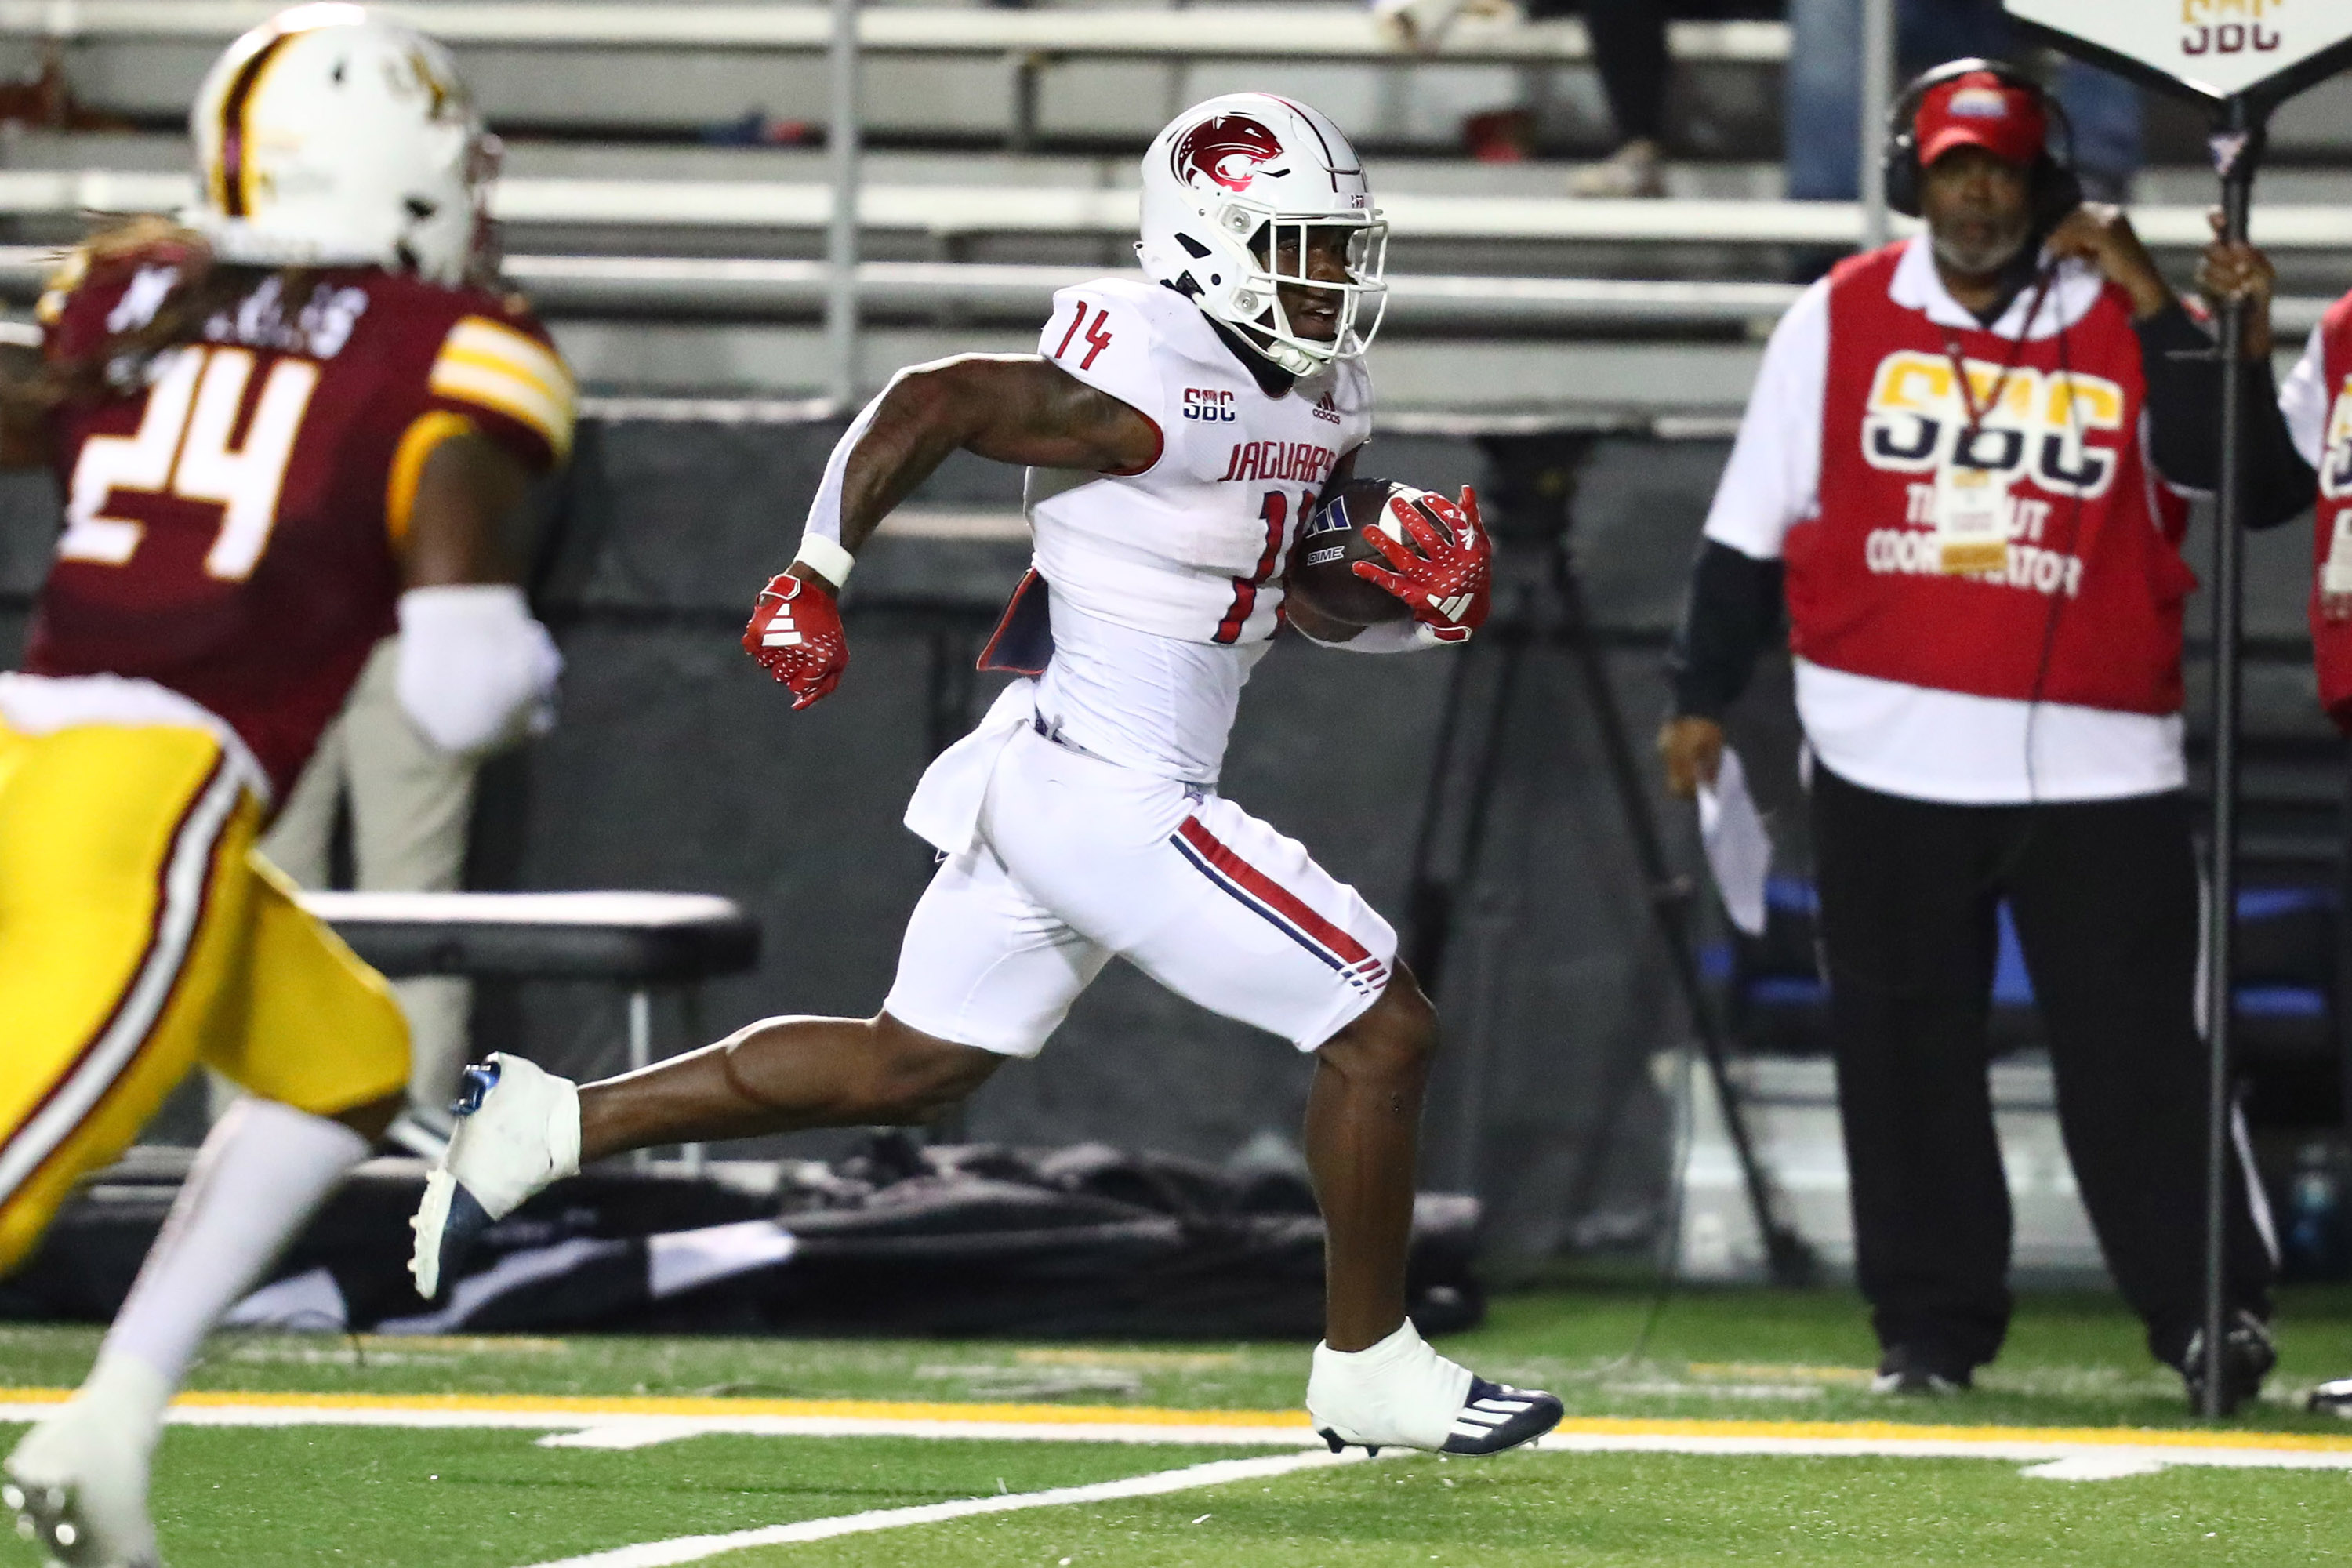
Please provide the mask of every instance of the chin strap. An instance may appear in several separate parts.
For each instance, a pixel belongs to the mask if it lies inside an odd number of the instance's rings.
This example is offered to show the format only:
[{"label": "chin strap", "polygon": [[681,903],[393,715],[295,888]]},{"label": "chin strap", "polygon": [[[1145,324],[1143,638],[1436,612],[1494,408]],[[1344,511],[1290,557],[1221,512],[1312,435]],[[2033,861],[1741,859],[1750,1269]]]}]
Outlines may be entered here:
[{"label": "chin strap", "polygon": [[1234,325],[1254,351],[1276,368],[1292,376],[1301,378],[1316,374],[1339,358],[1336,349],[1328,355],[1319,355],[1274,335],[1259,320]]},{"label": "chin strap", "polygon": [[1326,358],[1315,355],[1292,344],[1270,336],[1254,344],[1259,353],[1278,368],[1295,377],[1306,377],[1317,374],[1337,357]]}]

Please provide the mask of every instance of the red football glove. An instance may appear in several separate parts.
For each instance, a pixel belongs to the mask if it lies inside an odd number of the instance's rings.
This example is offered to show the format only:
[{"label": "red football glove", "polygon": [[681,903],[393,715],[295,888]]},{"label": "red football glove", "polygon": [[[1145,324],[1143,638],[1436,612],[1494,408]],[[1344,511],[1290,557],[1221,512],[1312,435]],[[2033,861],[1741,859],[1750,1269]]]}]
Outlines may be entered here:
[{"label": "red football glove", "polygon": [[1377,527],[1366,526],[1361,531],[1393,568],[1390,571],[1368,561],[1356,563],[1352,572],[1405,602],[1414,618],[1436,642],[1465,642],[1487,617],[1491,597],[1491,542],[1481,526],[1475,491],[1465,486],[1458,504],[1432,494],[1419,502],[1445,525],[1445,533],[1431,524],[1418,508],[1401,498],[1391,498],[1389,508],[1419,548],[1418,553]]},{"label": "red football glove", "polygon": [[821,586],[787,573],[772,577],[760,595],[740,644],[770,675],[794,694],[793,709],[805,708],[831,692],[839,681],[848,661],[845,631],[834,596]]}]

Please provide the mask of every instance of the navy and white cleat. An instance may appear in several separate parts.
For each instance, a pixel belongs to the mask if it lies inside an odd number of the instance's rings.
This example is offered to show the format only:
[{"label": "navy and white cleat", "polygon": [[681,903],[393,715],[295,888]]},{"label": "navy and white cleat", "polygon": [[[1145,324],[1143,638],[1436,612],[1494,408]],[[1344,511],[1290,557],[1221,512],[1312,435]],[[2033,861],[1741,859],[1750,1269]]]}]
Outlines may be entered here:
[{"label": "navy and white cleat", "polygon": [[424,1198],[411,1224],[415,1238],[410,1268],[420,1296],[431,1300],[487,1230],[542,1188],[578,1171],[580,1124],[577,1087],[517,1057],[497,1054],[466,1070],[452,1110],[457,1121],[447,1149],[427,1179]]},{"label": "navy and white cleat", "polygon": [[1315,1428],[1336,1453],[1352,1444],[1375,1454],[1391,1446],[1462,1456],[1494,1454],[1539,1438],[1560,1422],[1565,1409],[1556,1395],[1490,1383],[1437,1353],[1408,1321],[1389,1338],[1361,1352],[1339,1352],[1318,1346],[1306,1402]]},{"label": "navy and white cleat", "polygon": [[1548,1393],[1494,1384],[1474,1376],[1470,1395],[1456,1416],[1442,1453],[1475,1456],[1498,1452],[1527,1443],[1552,1430],[1563,1417],[1564,1407],[1559,1398]]}]

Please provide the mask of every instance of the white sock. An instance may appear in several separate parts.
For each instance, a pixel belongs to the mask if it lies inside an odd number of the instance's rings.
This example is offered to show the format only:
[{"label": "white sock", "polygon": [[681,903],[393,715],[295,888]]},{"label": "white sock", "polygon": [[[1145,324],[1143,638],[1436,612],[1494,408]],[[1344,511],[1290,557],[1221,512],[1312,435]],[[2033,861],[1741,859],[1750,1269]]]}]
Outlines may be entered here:
[{"label": "white sock", "polygon": [[1337,1352],[1325,1343],[1318,1347],[1317,1357],[1336,1359],[1351,1367],[1371,1372],[1386,1370],[1392,1365],[1416,1363],[1421,1360],[1425,1343],[1408,1317],[1399,1328],[1375,1344],[1357,1352]]},{"label": "white sock", "polygon": [[[101,1349],[83,1397],[94,1400],[119,1388],[128,1408],[152,1402],[155,1421],[208,1332],[256,1285],[346,1174],[370,1150],[365,1139],[341,1123],[266,1100],[247,1097],[230,1109],[210,1134]],[[152,1399],[152,1381],[118,1368],[119,1362],[134,1362],[161,1382],[162,1400]]]},{"label": "white sock", "polygon": [[1320,1343],[1314,1352],[1307,1399],[1310,1415],[1319,1423],[1329,1423],[1351,1439],[1441,1448],[1472,1386],[1472,1373],[1430,1348],[1409,1319],[1389,1336],[1362,1351],[1343,1353]]}]

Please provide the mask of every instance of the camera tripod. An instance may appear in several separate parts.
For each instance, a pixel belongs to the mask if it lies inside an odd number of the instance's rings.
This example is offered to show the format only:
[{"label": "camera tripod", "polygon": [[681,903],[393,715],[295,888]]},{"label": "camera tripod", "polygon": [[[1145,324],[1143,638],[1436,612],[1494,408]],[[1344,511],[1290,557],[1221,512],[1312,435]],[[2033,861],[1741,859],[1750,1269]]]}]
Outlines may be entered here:
[{"label": "camera tripod", "polygon": [[[1575,569],[1570,539],[1576,476],[1595,440],[1592,434],[1568,432],[1478,437],[1489,476],[1482,510],[1510,569],[1497,575],[1496,613],[1470,647],[1492,651],[1458,657],[1454,663],[1412,854],[1403,950],[1407,962],[1432,994],[1441,985],[1458,927],[1460,897],[1477,872],[1487,837],[1506,736],[1514,721],[1517,693],[1531,652],[1565,650],[1578,671],[1675,984],[1691,1019],[1765,1251],[1768,1275],[1776,1285],[1807,1284],[1817,1273],[1812,1251],[1792,1227],[1777,1218],[1736,1085],[1728,1073],[1726,1035],[1701,978],[1690,929],[1697,884],[1671,869],[1643,778]],[[1457,800],[1459,846],[1450,873],[1439,868],[1444,826]],[[1613,1095],[1643,1063],[1629,1052],[1612,1070],[1606,1092]],[[1473,705],[1473,680],[1480,662],[1494,667],[1485,701]]]}]

